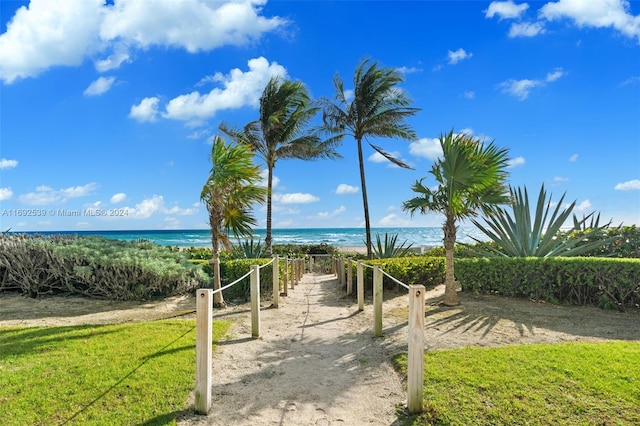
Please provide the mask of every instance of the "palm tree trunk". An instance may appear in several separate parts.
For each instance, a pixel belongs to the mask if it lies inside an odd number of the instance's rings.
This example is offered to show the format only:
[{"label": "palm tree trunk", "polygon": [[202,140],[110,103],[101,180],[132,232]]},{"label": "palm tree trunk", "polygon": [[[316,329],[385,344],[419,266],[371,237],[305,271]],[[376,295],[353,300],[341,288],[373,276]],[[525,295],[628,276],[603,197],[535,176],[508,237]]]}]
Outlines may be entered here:
[{"label": "palm tree trunk", "polygon": [[367,258],[372,259],[373,257],[372,248],[371,231],[369,214],[368,201],[366,187],[364,164],[362,148],[361,138],[357,138],[358,156],[360,173],[363,202],[365,221],[366,242],[367,250]]},{"label": "palm tree trunk", "polygon": [[267,210],[266,227],[265,250],[265,257],[272,257],[272,188],[273,170],[273,166],[268,166],[267,198]]},{"label": "palm tree trunk", "polygon": [[447,306],[454,306],[459,304],[455,280],[454,265],[454,250],[456,239],[456,232],[457,230],[454,216],[447,215],[446,221],[443,228],[444,234],[445,260],[445,289],[444,304]]}]

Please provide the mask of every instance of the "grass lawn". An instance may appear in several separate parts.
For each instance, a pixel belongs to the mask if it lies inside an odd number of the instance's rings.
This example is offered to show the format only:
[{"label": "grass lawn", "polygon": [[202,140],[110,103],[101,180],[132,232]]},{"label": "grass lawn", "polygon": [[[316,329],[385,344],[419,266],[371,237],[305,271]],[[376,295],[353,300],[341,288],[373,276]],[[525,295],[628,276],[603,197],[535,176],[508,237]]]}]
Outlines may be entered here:
[{"label": "grass lawn", "polygon": [[[0,424],[5,425],[95,425],[172,424],[178,412],[189,408],[187,400],[195,385],[195,321],[167,320],[157,322],[59,327],[0,327]],[[229,328],[229,322],[215,321],[213,335],[214,342],[219,341]]]},{"label": "grass lawn", "polygon": [[[404,420],[406,425],[640,425],[640,342],[608,342],[604,343],[576,343],[510,346],[495,348],[469,348],[457,350],[430,351],[425,354],[424,413]],[[393,359],[397,367],[406,375],[407,354],[400,354]]]}]

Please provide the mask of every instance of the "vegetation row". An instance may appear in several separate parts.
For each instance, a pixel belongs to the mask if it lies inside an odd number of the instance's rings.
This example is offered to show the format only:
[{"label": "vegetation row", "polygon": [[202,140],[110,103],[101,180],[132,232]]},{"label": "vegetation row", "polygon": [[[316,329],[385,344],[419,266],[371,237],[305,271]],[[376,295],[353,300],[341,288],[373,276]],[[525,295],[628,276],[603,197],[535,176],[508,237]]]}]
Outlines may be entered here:
[{"label": "vegetation row", "polygon": [[144,300],[184,293],[206,285],[208,278],[201,268],[189,262],[184,255],[145,241],[127,242],[96,237],[54,236],[30,236],[2,234],[0,238],[0,291],[18,291],[31,297],[37,297],[44,294],[76,294],[94,298],[116,300]]}]

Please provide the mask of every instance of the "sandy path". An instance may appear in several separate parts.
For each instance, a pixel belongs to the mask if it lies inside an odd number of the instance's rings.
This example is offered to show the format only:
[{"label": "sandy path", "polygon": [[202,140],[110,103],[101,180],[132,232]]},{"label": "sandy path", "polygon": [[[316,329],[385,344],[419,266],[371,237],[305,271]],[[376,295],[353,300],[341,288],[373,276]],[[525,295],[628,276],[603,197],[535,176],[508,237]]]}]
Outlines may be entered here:
[{"label": "sandy path", "polygon": [[[180,425],[394,425],[397,421],[394,408],[407,400],[401,379],[389,364],[392,356],[407,349],[407,291],[384,290],[383,337],[373,338],[372,300],[369,293],[363,312],[358,312],[355,297],[346,297],[334,276],[306,274],[299,285],[280,300],[280,309],[268,308],[270,302],[264,299],[261,315],[261,339],[251,340],[250,305],[246,304],[214,311],[214,317],[232,321],[229,337],[214,352],[212,410],[208,416],[195,415],[192,400],[186,403],[190,408],[176,412]],[[594,307],[561,306],[519,299],[459,292],[461,306],[447,307],[440,304],[444,289],[442,285],[426,291],[425,350],[431,350],[478,346],[565,342],[569,341],[640,340],[640,308],[630,309],[626,312],[607,311]],[[119,302],[55,296],[36,300],[13,294],[0,294],[0,326],[48,326],[120,323],[134,321],[151,321],[163,318],[194,318],[195,300],[194,296],[180,296],[152,302]]]},{"label": "sandy path", "polygon": [[[289,290],[289,297],[282,298],[278,309],[266,309],[261,312],[261,339],[250,339],[251,327],[248,312],[235,317],[231,339],[221,344],[214,354],[213,391],[212,412],[206,417],[195,416],[183,420],[180,424],[235,425],[351,425],[362,424],[389,425],[396,419],[395,405],[404,399],[401,380],[388,363],[390,357],[383,339],[374,339],[371,329],[372,319],[370,310],[359,312],[353,300],[345,298],[334,276],[306,274],[294,290]],[[214,313],[225,319],[225,311]]]}]

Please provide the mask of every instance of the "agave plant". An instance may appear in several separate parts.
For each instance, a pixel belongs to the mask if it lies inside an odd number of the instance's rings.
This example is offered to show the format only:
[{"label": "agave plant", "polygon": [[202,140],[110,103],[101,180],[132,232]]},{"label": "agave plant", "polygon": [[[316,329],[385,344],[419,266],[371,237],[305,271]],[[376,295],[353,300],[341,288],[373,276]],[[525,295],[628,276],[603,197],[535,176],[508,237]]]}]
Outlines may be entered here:
[{"label": "agave plant", "polygon": [[398,235],[389,236],[386,232],[384,239],[384,247],[378,232],[376,235],[376,245],[373,246],[373,252],[374,258],[382,259],[383,258],[388,258],[401,257],[406,255],[410,250],[413,244],[409,244],[409,245],[405,247],[406,239],[401,245],[397,246],[397,241]]},{"label": "agave plant", "polygon": [[245,258],[250,259],[256,259],[261,258],[264,252],[265,252],[266,246],[262,243],[260,238],[256,243],[251,237],[251,239],[239,242],[239,245]]},{"label": "agave plant", "polygon": [[[509,257],[534,257],[577,256],[599,247],[610,242],[610,239],[604,238],[603,233],[612,222],[599,226],[599,216],[594,219],[592,213],[580,219],[573,215],[573,229],[578,233],[561,233],[561,228],[570,215],[575,206],[575,200],[567,207],[563,209],[563,203],[566,193],[562,195],[549,217],[552,205],[550,194],[548,198],[543,184],[539,193],[534,217],[532,221],[531,211],[527,189],[511,188],[512,204],[512,214],[497,206],[489,208],[485,220],[487,227],[472,219],[475,226],[492,240],[495,244],[489,244],[472,237],[478,244],[465,247],[474,254],[492,257],[500,256]],[[588,220],[592,221],[587,225]]]}]

